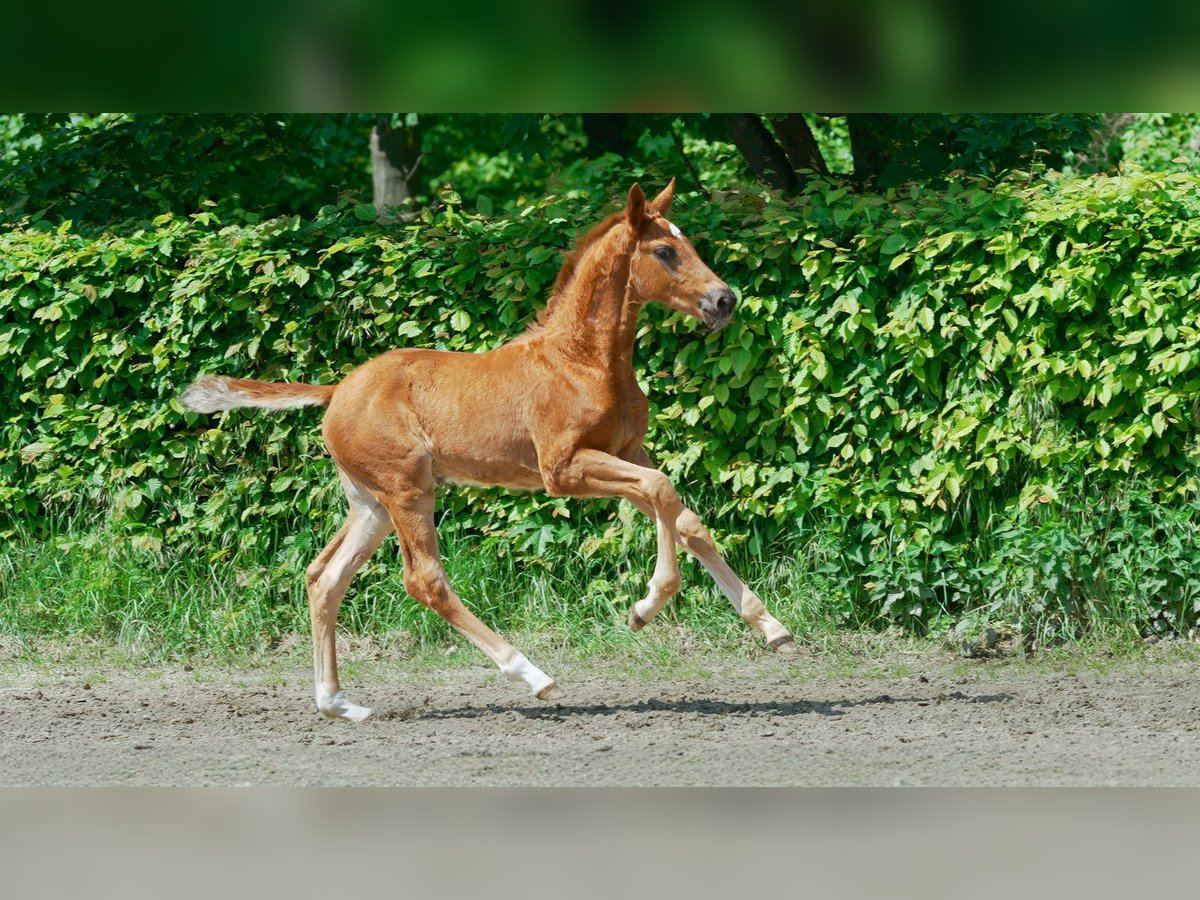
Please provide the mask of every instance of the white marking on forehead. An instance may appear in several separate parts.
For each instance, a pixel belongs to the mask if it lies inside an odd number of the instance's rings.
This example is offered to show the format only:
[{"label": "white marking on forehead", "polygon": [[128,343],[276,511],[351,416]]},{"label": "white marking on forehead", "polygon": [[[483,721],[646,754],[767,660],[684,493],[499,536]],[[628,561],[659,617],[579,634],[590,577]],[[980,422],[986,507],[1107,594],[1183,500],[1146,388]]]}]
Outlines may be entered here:
[{"label": "white marking on forehead", "polygon": [[677,238],[682,239],[683,236],[680,230],[672,223],[668,220],[664,219],[671,233]]}]

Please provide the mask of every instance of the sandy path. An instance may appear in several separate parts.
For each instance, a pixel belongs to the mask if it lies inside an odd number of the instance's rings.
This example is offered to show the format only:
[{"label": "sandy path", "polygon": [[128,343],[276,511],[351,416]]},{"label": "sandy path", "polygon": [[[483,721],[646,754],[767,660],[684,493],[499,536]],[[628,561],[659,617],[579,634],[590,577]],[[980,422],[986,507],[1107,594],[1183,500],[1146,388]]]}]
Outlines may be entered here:
[{"label": "sandy path", "polygon": [[378,716],[360,726],[323,721],[311,709],[305,673],[196,676],[187,672],[107,674],[93,685],[82,675],[10,674],[0,685],[0,785],[1200,785],[1200,681],[1192,664],[1176,663],[1138,671],[1073,675],[994,670],[967,677],[947,672],[896,678],[793,678],[777,672],[759,680],[749,667],[700,680],[649,681],[594,675],[563,682],[570,695],[558,704],[544,705],[478,667],[433,677],[364,678],[352,684],[352,698],[374,705]]}]

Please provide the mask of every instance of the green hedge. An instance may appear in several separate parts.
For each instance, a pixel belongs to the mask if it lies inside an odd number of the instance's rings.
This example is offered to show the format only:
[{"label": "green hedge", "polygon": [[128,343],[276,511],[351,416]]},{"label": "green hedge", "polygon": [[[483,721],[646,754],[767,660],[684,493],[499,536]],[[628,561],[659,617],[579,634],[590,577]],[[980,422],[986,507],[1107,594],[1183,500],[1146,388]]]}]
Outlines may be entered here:
[{"label": "green hedge", "polygon": [[[1200,178],[1133,171],[1114,177],[1071,178],[1017,173],[1000,182],[966,181],[939,193],[910,188],[861,196],[835,181],[817,181],[795,202],[750,191],[680,199],[674,219],[743,299],[732,326],[716,335],[656,307],[644,314],[636,360],[653,405],[649,450],[734,540],[747,534],[756,553],[818,535],[834,540],[847,594],[888,615],[920,619],[995,598],[1011,587],[998,542],[988,564],[968,561],[982,535],[1066,514],[1070,496],[1115,496],[1133,481],[1157,504],[1179,511],[1195,501],[1196,425],[1200,395]],[[615,198],[573,195],[536,200],[509,219],[464,210],[449,192],[438,209],[409,224],[380,226],[369,206],[326,207],[318,217],[223,226],[215,208],[184,218],[162,217],[133,233],[86,238],[36,221],[0,234],[0,499],[9,530],[60,514],[105,509],[140,545],[203,548],[212,555],[333,527],[343,501],[319,442],[318,413],[184,415],[174,398],[199,373],[331,382],[374,354],[396,346],[483,350],[516,335],[543,303],[561,257],[578,233],[615,206]],[[612,507],[501,493],[453,491],[441,503],[462,529],[503,534],[532,555],[559,541],[602,549],[617,533]]]}]

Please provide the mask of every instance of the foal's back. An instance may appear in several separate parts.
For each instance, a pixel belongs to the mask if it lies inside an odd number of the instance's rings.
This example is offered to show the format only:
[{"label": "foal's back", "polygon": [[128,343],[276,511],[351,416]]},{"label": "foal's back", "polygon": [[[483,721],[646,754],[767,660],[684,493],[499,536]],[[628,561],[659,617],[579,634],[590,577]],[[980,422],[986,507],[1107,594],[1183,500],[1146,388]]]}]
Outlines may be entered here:
[{"label": "foal's back", "polygon": [[330,453],[347,473],[383,488],[377,470],[394,469],[390,461],[399,461],[401,478],[503,486],[521,489],[543,488],[533,436],[534,423],[556,387],[536,346],[507,344],[489,352],[471,353],[413,349],[398,349],[374,358],[351,373],[336,389],[321,427]]}]

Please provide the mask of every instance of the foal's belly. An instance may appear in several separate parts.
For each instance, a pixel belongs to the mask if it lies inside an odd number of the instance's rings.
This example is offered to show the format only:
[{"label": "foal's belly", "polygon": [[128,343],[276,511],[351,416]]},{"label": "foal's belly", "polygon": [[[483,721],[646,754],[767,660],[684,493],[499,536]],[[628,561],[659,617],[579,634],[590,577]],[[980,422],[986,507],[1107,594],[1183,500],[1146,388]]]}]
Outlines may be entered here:
[{"label": "foal's belly", "polygon": [[464,464],[462,460],[442,460],[435,456],[433,463],[433,473],[437,484],[455,484],[485,487],[499,487],[521,491],[544,490],[544,484],[538,469],[518,464],[501,464],[481,465],[477,462]]}]

